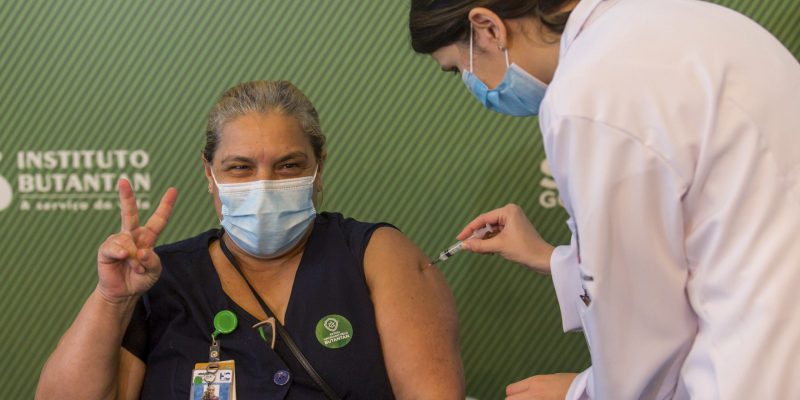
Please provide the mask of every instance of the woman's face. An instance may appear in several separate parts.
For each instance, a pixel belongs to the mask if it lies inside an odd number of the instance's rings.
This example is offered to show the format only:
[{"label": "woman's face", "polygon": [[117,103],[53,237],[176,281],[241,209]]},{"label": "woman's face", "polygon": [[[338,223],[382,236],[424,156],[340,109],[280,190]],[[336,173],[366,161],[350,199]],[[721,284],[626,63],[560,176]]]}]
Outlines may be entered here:
[{"label": "woman's face", "polygon": [[[309,139],[296,119],[277,112],[263,113],[251,112],[226,123],[223,127],[212,163],[204,162],[209,188],[213,194],[214,201],[218,216],[221,217],[218,189],[211,174],[213,169],[213,175],[219,183],[237,183],[261,180],[276,180],[312,176],[317,169],[318,163]],[[321,183],[322,166],[320,161],[319,169],[314,185],[319,190]]]}]

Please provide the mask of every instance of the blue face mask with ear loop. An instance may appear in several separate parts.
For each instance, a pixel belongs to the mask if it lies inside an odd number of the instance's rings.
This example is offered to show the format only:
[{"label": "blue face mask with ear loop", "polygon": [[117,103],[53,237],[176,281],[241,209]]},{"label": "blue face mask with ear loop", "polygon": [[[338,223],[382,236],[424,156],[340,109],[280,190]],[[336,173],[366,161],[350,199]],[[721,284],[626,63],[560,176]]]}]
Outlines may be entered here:
[{"label": "blue face mask with ear loop", "polygon": [[463,71],[462,79],[470,92],[488,109],[500,113],[515,116],[533,116],[539,114],[539,107],[547,89],[547,85],[525,71],[516,64],[509,64],[508,49],[505,49],[505,57],[507,70],[501,83],[491,90],[473,72],[473,28],[470,24],[470,48],[469,52],[470,66],[469,71]]},{"label": "blue face mask with ear loop", "polygon": [[223,184],[217,181],[212,170],[212,178],[218,188],[222,217],[221,224],[225,231],[239,248],[252,256],[260,258],[271,258],[283,254],[297,244],[315,219],[316,211],[313,201],[313,185],[317,172],[312,176],[289,179],[273,180],[263,180],[239,183]]}]

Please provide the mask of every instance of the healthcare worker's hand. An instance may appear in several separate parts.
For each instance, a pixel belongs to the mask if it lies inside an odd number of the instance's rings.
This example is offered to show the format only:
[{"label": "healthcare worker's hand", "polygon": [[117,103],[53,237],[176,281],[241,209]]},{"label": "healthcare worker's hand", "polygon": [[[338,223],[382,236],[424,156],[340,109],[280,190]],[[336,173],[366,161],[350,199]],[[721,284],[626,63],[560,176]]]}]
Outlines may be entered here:
[{"label": "healthcare worker's hand", "polygon": [[506,400],[561,400],[565,399],[570,386],[577,374],[573,373],[559,373],[557,374],[533,376],[507,386],[506,391]]},{"label": "healthcare worker's hand", "polygon": [[97,262],[99,281],[96,289],[105,300],[114,303],[121,303],[143,293],[155,284],[161,273],[161,263],[153,248],[159,235],[165,227],[177,197],[177,191],[170,187],[163,196],[157,209],[144,226],[139,225],[138,209],[132,187],[127,180],[121,179],[118,184],[121,213],[121,231],[108,237],[99,248]]},{"label": "healthcare worker's hand", "polygon": [[[501,208],[490,211],[479,216],[469,223],[457,237],[458,240],[464,241],[464,249],[477,253],[496,253],[507,259],[524,265],[539,273],[550,274],[550,260],[554,247],[542,239],[538,232],[518,205],[514,204],[509,204]],[[487,223],[496,227],[501,231],[489,239],[468,239],[475,230],[484,227]]]}]

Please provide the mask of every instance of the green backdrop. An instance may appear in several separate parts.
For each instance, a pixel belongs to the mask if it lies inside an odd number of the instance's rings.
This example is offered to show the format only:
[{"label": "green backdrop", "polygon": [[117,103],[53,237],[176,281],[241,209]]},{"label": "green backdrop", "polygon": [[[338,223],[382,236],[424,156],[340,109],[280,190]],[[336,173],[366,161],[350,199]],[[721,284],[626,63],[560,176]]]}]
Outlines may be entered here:
[{"label": "green backdrop", "polygon": [[[199,160],[206,113],[222,90],[236,83],[256,79],[289,79],[306,92],[318,108],[330,144],[323,208],[364,220],[393,222],[431,256],[450,244],[463,225],[479,213],[514,201],[523,206],[547,239],[560,244],[568,240],[564,211],[557,205],[555,186],[546,169],[536,120],[500,116],[482,109],[456,76],[442,74],[431,59],[411,52],[406,27],[408,1],[95,1],[52,1],[0,0],[0,262],[0,340],[5,368],[3,398],[31,398],[43,363],[95,284],[96,247],[119,226],[113,182],[122,173],[135,179],[143,207],[152,209],[167,186],[176,186],[181,195],[161,244],[193,235],[217,224]],[[496,257],[461,254],[441,266],[457,298],[468,395],[480,399],[502,399],[506,384],[533,374],[581,370],[590,363],[581,334],[562,334],[558,309],[550,280]],[[797,0],[729,1],[723,3],[753,17],[779,37],[796,56],[800,55],[800,4]]]}]

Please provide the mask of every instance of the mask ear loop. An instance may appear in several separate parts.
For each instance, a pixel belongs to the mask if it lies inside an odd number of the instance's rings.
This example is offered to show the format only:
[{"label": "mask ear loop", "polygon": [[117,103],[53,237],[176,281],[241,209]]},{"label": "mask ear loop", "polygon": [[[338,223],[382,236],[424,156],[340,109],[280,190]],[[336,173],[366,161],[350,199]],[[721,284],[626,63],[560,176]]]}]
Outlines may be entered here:
[{"label": "mask ear loop", "polygon": [[[470,41],[469,56],[470,72],[474,74],[473,53],[473,26],[474,25],[470,24]],[[504,48],[505,62],[508,69],[510,66],[508,51],[508,47]]]},{"label": "mask ear loop", "polygon": [[[316,180],[317,174],[318,176],[319,168],[319,162],[318,162],[316,167],[315,172],[312,178],[312,185]],[[323,191],[321,189],[317,192],[320,193]],[[320,186],[321,187],[321,183]]]},{"label": "mask ear loop", "polygon": [[[212,176],[212,180],[213,180],[215,185],[219,188],[219,184],[217,180],[216,179],[215,175],[213,171],[213,167],[209,167],[210,172]],[[209,192],[211,192],[211,188],[209,188]]]},{"label": "mask ear loop", "polygon": [[[319,171],[319,163],[318,161],[312,180],[312,190],[313,190],[317,189],[313,186]],[[324,197],[323,196],[323,191],[320,183],[320,190],[315,193],[319,193],[320,201],[319,199],[319,204],[321,205],[323,201]],[[316,204],[313,205],[316,212],[317,208],[318,209]]]},{"label": "mask ear loop", "polygon": [[474,74],[473,63],[473,26],[471,22],[470,24],[470,45],[469,54],[470,72]]}]

